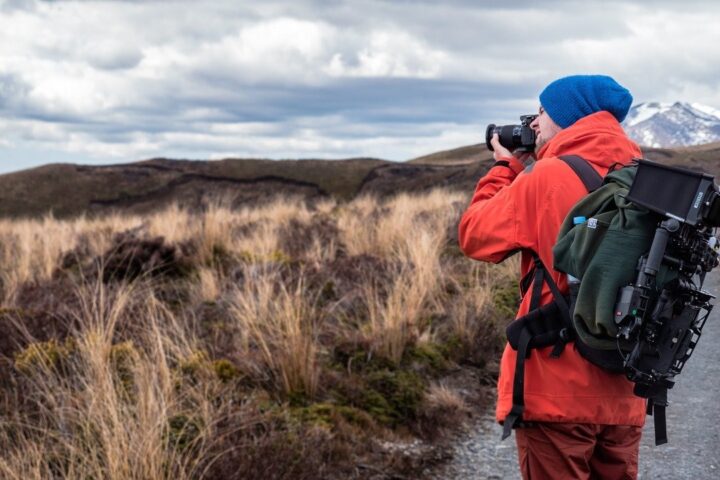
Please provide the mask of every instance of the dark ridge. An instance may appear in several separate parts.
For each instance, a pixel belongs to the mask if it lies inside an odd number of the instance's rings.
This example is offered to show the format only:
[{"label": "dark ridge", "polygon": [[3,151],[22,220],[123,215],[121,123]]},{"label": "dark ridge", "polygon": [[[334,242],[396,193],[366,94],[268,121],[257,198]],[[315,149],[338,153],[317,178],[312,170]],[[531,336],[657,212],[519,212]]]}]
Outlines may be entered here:
[{"label": "dark ridge", "polygon": [[140,195],[111,199],[95,199],[90,202],[90,206],[118,206],[123,205],[128,206],[134,203],[154,198],[173,191],[177,187],[191,182],[194,180],[203,180],[211,182],[219,182],[243,185],[253,185],[265,182],[277,182],[288,185],[314,188],[318,196],[328,196],[328,193],[314,183],[284,178],[278,176],[270,175],[249,179],[242,179],[226,177],[221,177],[199,174],[184,174],[182,177],[172,180],[166,185],[150,192]]}]

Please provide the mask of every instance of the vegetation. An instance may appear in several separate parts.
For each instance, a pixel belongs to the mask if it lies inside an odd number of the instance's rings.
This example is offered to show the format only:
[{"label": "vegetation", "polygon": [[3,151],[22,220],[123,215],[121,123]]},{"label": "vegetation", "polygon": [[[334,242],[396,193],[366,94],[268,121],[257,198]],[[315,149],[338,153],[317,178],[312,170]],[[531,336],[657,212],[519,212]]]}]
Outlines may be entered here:
[{"label": "vegetation", "polygon": [[391,446],[419,438],[431,444],[462,424],[470,411],[483,407],[482,382],[491,384],[502,345],[502,328],[514,308],[517,262],[494,266],[469,261],[457,252],[455,234],[458,218],[468,198],[444,189],[420,195],[401,194],[382,200],[364,195],[346,203],[279,198],[261,207],[236,209],[220,202],[207,203],[198,211],[175,205],[145,216],[117,215],[89,218],[0,221],[0,450],[0,477],[9,479],[58,478],[161,479],[232,478],[370,478],[379,471],[417,476],[428,460]]}]

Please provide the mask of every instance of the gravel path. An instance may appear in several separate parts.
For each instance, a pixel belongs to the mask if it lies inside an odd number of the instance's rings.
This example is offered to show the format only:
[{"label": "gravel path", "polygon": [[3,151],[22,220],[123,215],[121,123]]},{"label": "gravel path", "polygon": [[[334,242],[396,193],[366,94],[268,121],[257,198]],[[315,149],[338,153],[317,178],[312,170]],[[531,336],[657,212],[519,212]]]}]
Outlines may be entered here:
[{"label": "gravel path", "polygon": [[[640,479],[720,479],[720,459],[717,454],[720,447],[720,429],[717,423],[720,418],[720,317],[720,301],[716,300],[716,306],[707,322],[700,342],[673,389],[669,391],[670,406],[667,411],[668,435],[669,443],[658,447],[654,446],[654,431],[652,418],[648,417],[640,450]],[[500,441],[501,427],[494,422],[492,412],[487,412],[474,428],[474,432],[460,439],[454,448],[452,461],[427,477],[434,480],[464,479],[473,480],[500,479],[515,480],[520,478],[517,462],[517,452],[514,439]],[[720,275],[717,271],[706,280],[705,289],[720,297]]]}]

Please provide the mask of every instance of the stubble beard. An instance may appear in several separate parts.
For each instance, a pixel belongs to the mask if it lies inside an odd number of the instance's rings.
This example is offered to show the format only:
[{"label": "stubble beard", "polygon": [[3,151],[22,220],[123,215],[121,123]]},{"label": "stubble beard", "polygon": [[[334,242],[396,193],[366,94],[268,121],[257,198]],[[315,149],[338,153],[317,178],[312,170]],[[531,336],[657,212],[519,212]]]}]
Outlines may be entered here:
[{"label": "stubble beard", "polygon": [[543,137],[545,136],[539,136],[537,137],[536,138],[536,143],[535,152],[537,153],[541,147],[545,145],[546,144],[548,140]]}]

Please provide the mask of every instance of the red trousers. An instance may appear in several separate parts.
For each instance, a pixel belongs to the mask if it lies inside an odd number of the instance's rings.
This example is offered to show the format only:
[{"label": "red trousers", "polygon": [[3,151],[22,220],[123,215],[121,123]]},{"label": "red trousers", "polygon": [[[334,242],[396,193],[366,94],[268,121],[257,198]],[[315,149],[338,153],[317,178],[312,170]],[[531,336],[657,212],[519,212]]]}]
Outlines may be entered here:
[{"label": "red trousers", "polygon": [[636,479],[638,471],[638,456],[642,427],[605,425],[557,423],[540,423],[530,427],[515,429],[520,466],[524,480],[562,480],[566,479],[605,480]]}]

